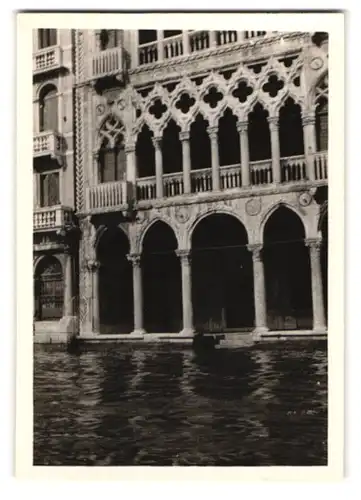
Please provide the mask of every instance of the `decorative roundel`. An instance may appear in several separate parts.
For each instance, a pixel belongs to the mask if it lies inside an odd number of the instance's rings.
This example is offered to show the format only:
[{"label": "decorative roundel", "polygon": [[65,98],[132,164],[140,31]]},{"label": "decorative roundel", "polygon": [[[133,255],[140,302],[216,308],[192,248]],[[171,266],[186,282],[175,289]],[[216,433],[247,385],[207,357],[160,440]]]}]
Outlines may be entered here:
[{"label": "decorative roundel", "polygon": [[246,202],[246,211],[248,215],[254,216],[260,213],[261,209],[261,199],[259,198],[253,198]]},{"label": "decorative roundel", "polygon": [[178,207],[180,208],[176,209],[175,215],[178,222],[183,223],[187,222],[190,216],[189,211],[184,207]]},{"label": "decorative roundel", "polygon": [[100,104],[96,107],[96,111],[98,115],[102,115],[105,111],[105,106],[101,104]]},{"label": "decorative roundel", "polygon": [[124,110],[125,106],[125,103],[123,99],[120,99],[117,103],[117,105],[120,110]]},{"label": "decorative roundel", "polygon": [[310,64],[311,69],[315,70],[319,70],[323,65],[324,64],[322,58],[320,57],[315,57],[311,59]]},{"label": "decorative roundel", "polygon": [[299,199],[299,204],[304,207],[310,205],[310,204],[312,201],[312,195],[308,192],[304,192],[300,194]]}]

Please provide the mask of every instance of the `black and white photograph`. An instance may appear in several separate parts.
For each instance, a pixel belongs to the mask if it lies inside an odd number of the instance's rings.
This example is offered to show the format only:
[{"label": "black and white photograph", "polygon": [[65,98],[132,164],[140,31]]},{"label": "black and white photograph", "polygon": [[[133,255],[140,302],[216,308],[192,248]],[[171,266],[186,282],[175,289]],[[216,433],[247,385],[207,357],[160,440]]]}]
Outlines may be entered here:
[{"label": "black and white photograph", "polygon": [[[331,35],[320,18],[319,30],[276,30],[248,31],[243,29],[262,26],[262,19],[251,23],[234,13],[233,30],[214,29],[219,14],[214,14],[209,30],[189,29],[203,24],[195,12],[186,24],[173,13],[165,23],[159,15],[143,14],[141,23],[127,22],[127,13],[87,30],[70,23],[61,27],[32,20],[32,276],[32,385],[32,467],[138,467],[327,467],[329,463],[329,287],[336,284],[329,268],[329,202],[330,152],[329,85],[335,73],[329,72]],[[31,327],[20,335],[31,337]]]}]

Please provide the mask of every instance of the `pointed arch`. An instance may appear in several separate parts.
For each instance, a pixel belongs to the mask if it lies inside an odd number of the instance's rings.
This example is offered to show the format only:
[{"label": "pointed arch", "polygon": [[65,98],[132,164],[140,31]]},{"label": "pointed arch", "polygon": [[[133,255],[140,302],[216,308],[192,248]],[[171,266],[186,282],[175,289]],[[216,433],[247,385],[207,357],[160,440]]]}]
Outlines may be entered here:
[{"label": "pointed arch", "polygon": [[264,244],[264,230],[267,223],[270,218],[278,209],[283,208],[287,209],[294,213],[299,219],[304,229],[305,238],[309,237],[309,230],[307,225],[307,221],[302,214],[297,208],[290,204],[281,201],[276,203],[269,208],[266,213],[262,216],[260,224],[259,231],[260,243]]},{"label": "pointed arch", "polygon": [[51,130],[58,131],[58,90],[56,86],[52,83],[48,83],[42,87],[39,92],[39,131],[41,132]]},{"label": "pointed arch", "polygon": [[142,253],[145,239],[147,235],[154,225],[160,223],[164,224],[170,228],[174,234],[175,239],[177,243],[177,248],[179,245],[179,241],[177,228],[173,224],[173,220],[164,216],[157,216],[152,219],[142,230],[139,236],[138,243],[138,250],[137,248],[138,253]]}]

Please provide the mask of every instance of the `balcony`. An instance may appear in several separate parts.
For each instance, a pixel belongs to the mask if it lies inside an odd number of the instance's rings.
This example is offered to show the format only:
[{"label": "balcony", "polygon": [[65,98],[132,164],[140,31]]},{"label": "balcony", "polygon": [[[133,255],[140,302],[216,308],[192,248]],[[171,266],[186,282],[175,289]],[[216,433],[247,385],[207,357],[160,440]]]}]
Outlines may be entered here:
[{"label": "balcony", "polygon": [[34,135],[33,140],[33,157],[36,158],[42,157],[49,156],[54,159],[57,159],[61,164],[62,160],[62,156],[65,154],[65,150],[64,141],[62,135],[57,132],[53,131],[45,131]]},{"label": "balcony", "polygon": [[93,54],[88,61],[89,67],[88,66],[89,78],[91,80],[99,80],[103,78],[115,77],[115,76],[123,73],[124,63],[124,53],[123,48],[115,47],[117,48],[109,49]]},{"label": "balcony", "polygon": [[66,224],[71,222],[73,209],[59,205],[50,207],[36,208],[33,215],[33,231],[54,230],[58,229],[62,227]]},{"label": "balcony", "polygon": [[192,30],[179,35],[140,45],[138,49],[138,53],[139,65],[141,66],[192,54],[203,51],[220,47],[226,45],[240,43],[245,43],[248,41],[254,41],[264,38],[273,34],[273,32],[259,31],[212,31]]},{"label": "balcony", "polygon": [[62,50],[60,46],[56,45],[57,46],[53,46],[38,50],[33,56],[33,75],[39,75],[50,72],[54,71],[59,70],[63,67],[63,63]]},{"label": "balcony", "polygon": [[118,181],[114,182],[109,182],[89,187],[86,190],[87,209],[93,212],[102,211],[113,211],[117,209],[121,211],[127,208],[131,193],[130,184],[125,181]]}]

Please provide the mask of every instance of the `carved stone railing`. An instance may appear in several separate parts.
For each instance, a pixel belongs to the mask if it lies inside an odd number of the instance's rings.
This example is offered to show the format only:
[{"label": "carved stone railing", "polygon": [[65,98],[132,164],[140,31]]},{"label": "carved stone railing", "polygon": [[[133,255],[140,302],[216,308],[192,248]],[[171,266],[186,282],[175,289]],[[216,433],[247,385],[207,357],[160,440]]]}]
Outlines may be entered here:
[{"label": "carved stone railing", "polygon": [[189,33],[189,44],[191,53],[192,53],[208,49],[210,48],[210,35],[208,31],[192,31],[190,32]]},{"label": "carved stone railing", "polygon": [[56,45],[57,46],[53,46],[38,50],[33,55],[33,74],[36,75],[47,72],[52,71],[59,69],[63,66],[62,55],[62,51],[61,47]]},{"label": "carved stone railing", "polygon": [[162,43],[163,45],[163,55],[164,59],[168,59],[181,56],[184,54],[183,41],[183,35],[181,34],[182,35],[178,35],[164,39]]},{"label": "carved stone railing", "polygon": [[152,177],[147,177],[141,178],[137,180],[137,200],[151,200],[156,198],[156,180],[155,176],[150,176]]},{"label": "carved stone railing", "polygon": [[212,190],[212,172],[211,168],[207,168],[209,169],[205,169],[193,170],[191,172],[191,189],[193,193],[198,193],[210,191]]},{"label": "carved stone railing", "polygon": [[314,167],[315,179],[318,180],[326,180],[328,177],[328,155],[326,151],[321,151],[323,152],[318,152],[313,154],[314,160]]},{"label": "carved stone railing", "polygon": [[73,209],[59,205],[54,206],[38,208],[34,209],[33,218],[33,227],[34,231],[40,230],[60,228],[71,221]]},{"label": "carved stone railing", "polygon": [[99,79],[105,77],[113,76],[123,72],[124,53],[123,48],[117,47],[115,48],[109,49],[95,53],[90,57],[89,62],[89,75],[90,79]]},{"label": "carved stone railing", "polygon": [[140,45],[138,48],[138,52],[139,64],[140,65],[150,64],[158,61],[158,49],[157,42],[151,42],[149,43]]},{"label": "carved stone railing", "polygon": [[184,193],[183,175],[182,172],[176,172],[178,173],[164,174],[163,177],[164,193],[166,197],[171,197],[181,195]]},{"label": "carved stone railing", "polygon": [[281,158],[281,162],[282,182],[295,182],[307,179],[307,174],[305,156],[303,155],[296,156],[286,157]]},{"label": "carved stone railing", "polygon": [[272,167],[272,159],[265,159],[267,160],[255,161],[250,162],[251,184],[256,185],[270,184],[273,182]]},{"label": "carved stone railing", "polygon": [[241,182],[241,168],[240,164],[236,164],[238,165],[224,166],[220,167],[220,171],[221,187],[224,190],[232,189],[241,187],[242,183]]},{"label": "carved stone railing", "polygon": [[117,181],[115,182],[107,182],[86,188],[87,209],[91,211],[96,210],[120,208],[126,206],[128,203],[128,183],[125,181]]},{"label": "carved stone railing", "polygon": [[65,154],[65,147],[64,140],[62,135],[55,131],[49,130],[51,131],[45,131],[34,135],[33,140],[33,156],[34,158],[38,157],[49,156],[53,158],[58,158]]}]

